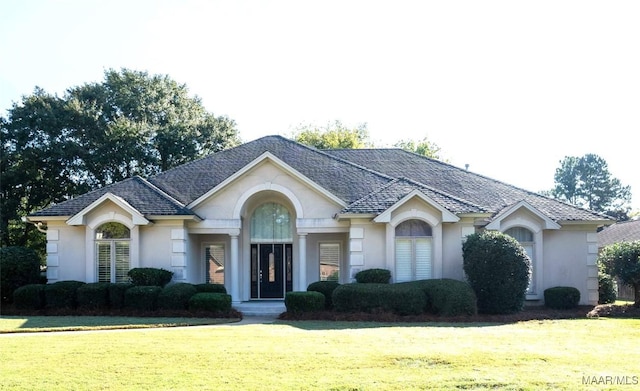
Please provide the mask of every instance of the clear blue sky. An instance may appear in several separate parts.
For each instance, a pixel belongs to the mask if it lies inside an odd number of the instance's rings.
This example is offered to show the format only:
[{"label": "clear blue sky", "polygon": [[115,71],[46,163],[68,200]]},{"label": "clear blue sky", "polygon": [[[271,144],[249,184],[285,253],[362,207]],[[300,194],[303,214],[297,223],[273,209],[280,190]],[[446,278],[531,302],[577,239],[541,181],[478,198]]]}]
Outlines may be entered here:
[{"label": "clear blue sky", "polygon": [[123,67],[166,75],[188,86],[192,94],[200,97],[209,111],[235,119],[244,142],[269,134],[289,135],[298,123],[324,124],[337,119],[350,126],[366,122],[373,140],[380,145],[390,145],[401,139],[428,139],[442,147],[442,156],[455,165],[533,191],[551,189],[554,172],[563,157],[596,153],[606,160],[613,175],[632,188],[634,209],[640,209],[640,181],[637,138],[640,122],[640,1],[289,1],[3,0],[0,6],[0,109],[2,113],[37,85],[52,93],[64,94],[65,88],[103,80],[104,69]]}]

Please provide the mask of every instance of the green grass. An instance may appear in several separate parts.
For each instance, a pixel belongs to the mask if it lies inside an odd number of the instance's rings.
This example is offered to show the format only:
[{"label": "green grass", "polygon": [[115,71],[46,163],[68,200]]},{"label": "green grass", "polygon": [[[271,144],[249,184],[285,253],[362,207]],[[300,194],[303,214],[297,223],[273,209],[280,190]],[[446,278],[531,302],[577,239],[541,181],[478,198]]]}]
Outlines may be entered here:
[{"label": "green grass", "polygon": [[114,390],[423,390],[427,389],[456,390],[560,390],[635,389],[639,384],[615,386],[609,384],[583,385],[583,378],[607,381],[606,376],[632,382],[640,377],[640,319],[594,319],[533,321],[510,324],[395,324],[315,321],[252,325],[222,325],[211,327],[165,328],[79,333],[45,333],[0,335],[0,390],[87,390],[91,389]]},{"label": "green grass", "polygon": [[200,318],[168,317],[146,317],[90,316],[0,316],[0,333],[15,333],[34,332],[57,331],[76,331],[99,330],[145,328],[203,325],[227,323],[238,321],[236,319]]}]

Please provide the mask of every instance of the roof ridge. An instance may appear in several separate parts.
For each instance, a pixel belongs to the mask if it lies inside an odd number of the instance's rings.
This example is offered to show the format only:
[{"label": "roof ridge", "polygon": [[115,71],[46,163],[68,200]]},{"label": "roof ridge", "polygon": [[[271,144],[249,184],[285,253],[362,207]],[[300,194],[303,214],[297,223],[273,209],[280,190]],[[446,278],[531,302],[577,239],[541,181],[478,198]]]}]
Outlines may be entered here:
[{"label": "roof ridge", "polygon": [[157,193],[165,198],[169,201],[182,208],[191,211],[191,209],[187,208],[185,204],[182,203],[160,188],[147,180],[137,175],[133,178],[135,178],[139,179],[142,183],[144,185],[148,187],[153,191],[157,192]]},{"label": "roof ridge", "polygon": [[372,195],[380,193],[395,183],[399,182],[402,178],[392,178],[390,181],[381,186],[375,190],[369,193],[354,201],[348,205],[342,210],[347,209],[348,209],[352,206],[364,201],[367,198],[371,197]]},{"label": "roof ridge", "polygon": [[455,196],[447,192],[442,191],[427,185],[421,182],[416,181],[409,178],[403,177],[397,178],[399,179],[415,185],[429,190],[439,194],[450,198],[456,201],[479,209],[483,211],[488,212],[487,208],[477,204],[465,199]]}]

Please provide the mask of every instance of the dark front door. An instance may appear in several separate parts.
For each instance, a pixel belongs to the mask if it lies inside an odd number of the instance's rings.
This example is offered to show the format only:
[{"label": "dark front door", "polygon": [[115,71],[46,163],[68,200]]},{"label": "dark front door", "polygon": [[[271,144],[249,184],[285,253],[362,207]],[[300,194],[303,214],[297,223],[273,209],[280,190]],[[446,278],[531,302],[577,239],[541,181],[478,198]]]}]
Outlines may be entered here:
[{"label": "dark front door", "polygon": [[291,244],[252,244],[251,253],[251,297],[257,299],[271,299],[284,298],[285,291],[290,291],[292,287],[291,280],[291,269],[292,265],[291,252],[292,247]]}]

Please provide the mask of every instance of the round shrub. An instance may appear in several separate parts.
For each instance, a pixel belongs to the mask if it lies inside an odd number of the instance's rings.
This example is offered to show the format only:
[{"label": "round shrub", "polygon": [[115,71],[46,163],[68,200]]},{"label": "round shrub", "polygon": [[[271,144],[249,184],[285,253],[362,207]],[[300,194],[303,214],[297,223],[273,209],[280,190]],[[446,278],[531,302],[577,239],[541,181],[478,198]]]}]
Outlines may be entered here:
[{"label": "round shrub", "polygon": [[195,285],[197,292],[222,293],[227,294],[227,290],[223,284],[210,283],[206,283],[204,284],[199,284]]},{"label": "round shrub", "polygon": [[85,309],[107,309],[109,306],[109,287],[110,283],[104,282],[98,282],[94,283],[88,283],[81,286],[77,289],[76,296],[78,308]]},{"label": "round shrub", "polygon": [[158,297],[158,308],[160,309],[181,310],[188,309],[189,299],[198,292],[194,285],[187,283],[178,283],[169,285],[162,289],[162,290]]},{"label": "round shrub", "polygon": [[111,309],[120,309],[124,308],[125,302],[125,292],[130,288],[134,286],[132,283],[110,283],[108,286],[108,301]]},{"label": "round shrub", "polygon": [[580,300],[580,293],[578,289],[573,287],[567,287],[559,286],[546,289],[544,292],[545,306],[555,309],[569,309],[576,308]]},{"label": "round shrub", "polygon": [[49,309],[75,309],[77,306],[77,289],[86,283],[69,279],[68,281],[59,281],[52,284],[47,284],[44,289],[45,293],[45,307]]},{"label": "round shrub", "polygon": [[391,276],[391,272],[386,269],[382,269],[375,268],[371,269],[366,269],[359,272],[355,275],[356,283],[372,283],[385,284],[389,283]]},{"label": "round shrub", "polygon": [[307,291],[313,291],[322,293],[325,297],[325,301],[324,305],[325,309],[332,309],[333,307],[332,296],[333,292],[340,284],[335,281],[319,281],[312,283],[307,287]]},{"label": "round shrub", "polygon": [[39,310],[45,307],[45,303],[44,284],[30,284],[19,287],[13,292],[13,302],[16,309],[25,310]]},{"label": "round shrub", "polygon": [[469,235],[463,246],[463,267],[469,283],[474,290],[478,300],[477,304],[479,313],[494,314],[510,314],[522,310],[531,273],[531,262],[524,249],[515,239],[505,234],[494,231],[482,231],[484,232]]},{"label": "round shrub", "polygon": [[128,275],[134,285],[141,286],[156,286],[163,287],[168,284],[171,280],[173,276],[173,272],[164,269],[158,268],[134,268],[128,271]]},{"label": "round shrub", "polygon": [[599,290],[599,297],[598,304],[610,304],[615,302],[618,294],[616,281],[609,275],[605,273],[600,272],[598,276]]},{"label": "round shrub", "polygon": [[285,304],[287,312],[294,313],[312,312],[321,311],[325,308],[325,296],[321,292],[313,291],[306,291],[302,292],[287,292],[285,296]]},{"label": "round shrub", "polygon": [[200,292],[192,296],[189,301],[189,310],[194,311],[204,311],[216,313],[228,313],[231,309],[231,296],[227,294],[206,292]]},{"label": "round shrub", "polygon": [[125,293],[124,308],[140,311],[152,311],[157,309],[157,300],[162,288],[158,286],[134,286],[128,289],[127,289]]},{"label": "round shrub", "polygon": [[467,315],[468,316],[477,314],[477,299],[473,290],[469,284],[463,281],[451,279],[428,279],[402,283],[401,284],[412,286],[422,290],[425,294],[427,300],[425,312],[447,317]]},{"label": "round shrub", "polygon": [[40,281],[40,261],[37,253],[33,250],[25,247],[13,246],[0,248],[0,298],[2,302],[11,302],[13,299],[13,294],[16,289],[24,285],[31,284],[38,284]]},{"label": "round shrub", "polygon": [[426,296],[421,290],[413,286],[400,284],[379,284],[370,283],[366,284],[344,284],[339,286],[334,290],[332,298],[335,310],[341,312],[392,312],[399,315],[408,315],[419,314],[423,312],[426,306]]}]

